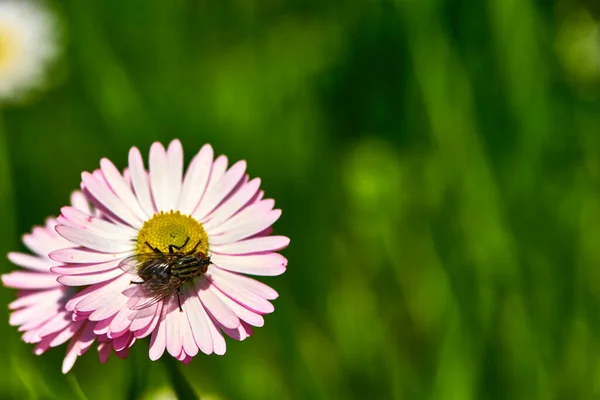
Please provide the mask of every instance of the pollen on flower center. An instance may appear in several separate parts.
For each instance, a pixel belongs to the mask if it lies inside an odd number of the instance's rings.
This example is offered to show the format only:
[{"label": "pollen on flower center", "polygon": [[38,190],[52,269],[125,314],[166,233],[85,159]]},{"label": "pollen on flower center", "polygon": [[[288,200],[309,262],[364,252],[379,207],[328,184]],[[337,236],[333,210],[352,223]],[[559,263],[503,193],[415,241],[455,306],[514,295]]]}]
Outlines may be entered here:
[{"label": "pollen on flower center", "polygon": [[156,213],[150,220],[145,222],[137,237],[137,253],[140,254],[154,252],[148,245],[165,253],[169,253],[169,245],[179,247],[186,245],[177,251],[188,252],[196,247],[196,252],[202,252],[206,254],[208,249],[208,237],[201,223],[192,217],[187,215],[183,215],[178,211]]},{"label": "pollen on flower center", "polygon": [[11,60],[15,51],[15,47],[16,47],[14,35],[5,27],[0,27],[0,72],[6,68],[11,64]]}]

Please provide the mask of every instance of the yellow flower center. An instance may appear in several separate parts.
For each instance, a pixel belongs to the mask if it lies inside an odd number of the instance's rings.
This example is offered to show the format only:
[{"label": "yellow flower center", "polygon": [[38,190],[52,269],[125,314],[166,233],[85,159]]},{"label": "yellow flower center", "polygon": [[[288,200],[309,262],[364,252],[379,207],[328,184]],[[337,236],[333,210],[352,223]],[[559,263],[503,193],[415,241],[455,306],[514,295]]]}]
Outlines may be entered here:
[{"label": "yellow flower center", "polygon": [[1,72],[9,67],[12,59],[16,50],[16,41],[14,36],[8,28],[4,27],[0,27],[0,72]]},{"label": "yellow flower center", "polygon": [[201,223],[192,217],[187,215],[183,215],[178,211],[172,211],[168,212],[160,212],[145,222],[137,237],[137,254],[149,253],[153,252],[153,247],[164,253],[168,253],[171,245],[174,252],[189,252],[195,248],[195,252],[202,252],[206,255],[208,248],[208,237]]}]

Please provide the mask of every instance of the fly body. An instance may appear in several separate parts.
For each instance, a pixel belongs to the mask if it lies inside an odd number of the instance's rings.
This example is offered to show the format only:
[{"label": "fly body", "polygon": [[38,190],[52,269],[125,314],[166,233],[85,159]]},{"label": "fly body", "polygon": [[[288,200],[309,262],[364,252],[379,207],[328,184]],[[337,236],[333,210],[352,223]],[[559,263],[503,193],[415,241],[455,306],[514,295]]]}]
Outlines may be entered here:
[{"label": "fly body", "polygon": [[123,260],[119,265],[125,272],[136,274],[141,281],[131,280],[131,284],[140,285],[145,298],[140,304],[136,305],[134,309],[143,309],[163,300],[172,294],[176,293],[180,311],[183,311],[180,298],[182,285],[194,278],[205,274],[211,262],[210,257],[201,252],[196,250],[201,241],[197,242],[193,249],[187,252],[180,251],[189,243],[189,236],[181,246],[169,245],[169,252],[165,253],[145,242],[152,252],[137,254]]}]

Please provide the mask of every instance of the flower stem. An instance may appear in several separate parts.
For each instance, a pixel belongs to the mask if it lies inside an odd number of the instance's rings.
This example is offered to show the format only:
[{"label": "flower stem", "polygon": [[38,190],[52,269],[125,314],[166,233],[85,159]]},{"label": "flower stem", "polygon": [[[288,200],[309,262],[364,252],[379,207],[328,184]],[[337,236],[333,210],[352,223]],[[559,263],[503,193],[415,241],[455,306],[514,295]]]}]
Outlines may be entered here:
[{"label": "flower stem", "polygon": [[148,380],[148,367],[149,363],[147,353],[142,351],[134,346],[130,350],[129,358],[131,359],[131,376],[129,381],[128,398],[132,400],[137,400],[141,399],[146,388]]},{"label": "flower stem", "polygon": [[169,355],[164,355],[161,359],[168,375],[174,392],[175,392],[177,399],[182,400],[199,400],[199,396],[194,391],[189,383],[179,369],[178,362],[174,358]]},{"label": "flower stem", "polygon": [[74,393],[79,400],[88,400],[87,396],[84,393],[81,388],[77,379],[73,374],[69,374],[68,376],[67,374],[67,379]]}]

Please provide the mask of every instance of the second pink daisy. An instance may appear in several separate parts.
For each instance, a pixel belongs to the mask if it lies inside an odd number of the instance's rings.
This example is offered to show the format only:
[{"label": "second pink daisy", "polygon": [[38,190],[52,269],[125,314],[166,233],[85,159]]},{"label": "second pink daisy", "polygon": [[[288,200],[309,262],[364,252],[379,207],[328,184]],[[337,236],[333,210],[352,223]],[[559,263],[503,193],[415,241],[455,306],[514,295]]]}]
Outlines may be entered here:
[{"label": "second pink daisy", "polygon": [[[57,220],[49,217],[45,226],[34,227],[32,232],[23,236],[23,242],[34,254],[12,252],[8,254],[9,261],[23,268],[0,276],[3,284],[8,287],[18,289],[18,298],[8,306],[12,313],[9,321],[11,325],[18,325],[23,334],[23,340],[28,343],[37,343],[33,353],[39,355],[45,353],[49,348],[56,347],[68,342],[67,352],[63,362],[62,370],[65,374],[72,368],[77,358],[86,352],[97,338],[93,330],[94,324],[86,319],[73,317],[72,309],[67,309],[66,304],[76,293],[76,289],[65,286],[57,282],[58,275],[50,270],[60,264],[47,257],[50,252],[74,245],[55,232]],[[96,214],[90,207],[81,192],[75,192],[71,198],[72,208],[87,214]],[[111,351],[111,341],[104,335],[98,338],[100,360],[105,362]],[[121,358],[126,357],[128,349],[123,349],[117,353]]]}]

